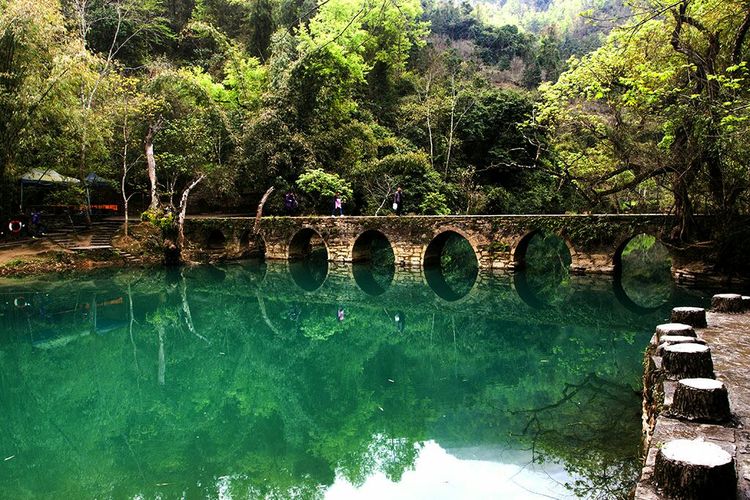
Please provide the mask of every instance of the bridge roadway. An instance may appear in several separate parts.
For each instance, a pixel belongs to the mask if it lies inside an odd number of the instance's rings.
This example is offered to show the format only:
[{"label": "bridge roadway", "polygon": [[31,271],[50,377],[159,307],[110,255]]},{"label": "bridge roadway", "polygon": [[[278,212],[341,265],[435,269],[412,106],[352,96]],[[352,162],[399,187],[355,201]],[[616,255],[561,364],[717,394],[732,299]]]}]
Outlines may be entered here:
[{"label": "bridge roadway", "polygon": [[[388,241],[393,251],[396,264],[404,268],[420,268],[438,259],[451,235],[457,235],[467,240],[473,248],[480,270],[499,269],[512,270],[523,266],[527,246],[533,236],[541,232],[555,234],[563,240],[571,253],[571,272],[610,274],[616,270],[622,250],[630,239],[639,234],[649,234],[665,242],[676,223],[674,216],[662,214],[644,214],[630,215],[599,214],[595,215],[507,215],[451,216],[360,216],[326,217],[317,216],[289,217],[261,217],[257,234],[253,231],[256,218],[237,216],[190,216],[186,222],[187,254],[194,260],[217,260],[238,258],[252,254],[262,254],[268,259],[294,260],[302,257],[316,246],[325,246],[328,260],[334,262],[367,261],[374,240]],[[683,264],[684,258],[668,245],[676,269]]]}]

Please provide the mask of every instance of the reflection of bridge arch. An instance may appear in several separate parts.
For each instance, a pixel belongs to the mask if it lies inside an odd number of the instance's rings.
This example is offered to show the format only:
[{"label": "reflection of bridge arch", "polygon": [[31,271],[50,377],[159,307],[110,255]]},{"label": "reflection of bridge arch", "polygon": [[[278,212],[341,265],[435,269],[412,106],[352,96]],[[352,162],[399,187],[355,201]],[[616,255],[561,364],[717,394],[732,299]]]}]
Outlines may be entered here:
[{"label": "reflection of bridge arch", "polygon": [[[372,296],[382,295],[389,288],[395,273],[395,257],[393,248],[389,240],[382,232],[370,229],[363,232],[356,238],[349,252],[352,262],[352,272],[355,283],[365,293]],[[378,251],[378,255],[374,255],[374,250]]]},{"label": "reflection of bridge arch", "polygon": [[640,233],[633,234],[622,240],[619,244],[615,246],[615,250],[612,257],[613,267],[615,274],[621,271],[622,267],[622,262],[623,252],[630,242],[639,237],[643,236],[654,237],[656,240],[655,244],[659,245],[664,248],[669,255],[671,261],[672,257],[668,247],[661,242],[658,235],[650,234],[643,232],[638,232]]},{"label": "reflection of bridge arch", "polygon": [[522,301],[529,306],[535,309],[543,309],[549,307],[549,304],[537,297],[528,282],[526,274],[522,269],[513,273],[513,288]]},{"label": "reflection of bridge arch", "polygon": [[651,237],[655,238],[654,244],[662,248],[669,257],[671,266],[672,257],[667,246],[662,243],[657,235],[641,232],[629,236],[621,241],[616,247],[612,259],[614,272],[613,277],[613,292],[619,303],[632,312],[642,315],[659,311],[666,304],[670,302],[674,294],[673,288],[657,305],[647,306],[640,304],[629,295],[624,284],[624,277],[623,254],[629,243],[642,236]]},{"label": "reflection of bridge arch", "polygon": [[558,238],[564,243],[568,250],[571,260],[571,267],[576,259],[577,253],[575,248],[567,238],[556,232],[548,232],[541,229],[534,229],[527,232],[517,240],[511,249],[511,259],[516,268],[525,269],[526,261],[526,256],[529,244],[536,235],[543,236],[546,234],[552,235]]},{"label": "reflection of bridge arch", "polygon": [[[478,275],[479,263],[476,246],[471,241],[472,237],[460,230],[450,228],[439,232],[435,235],[425,248],[422,257],[424,276],[427,284],[438,297],[450,302],[455,302],[468,296],[474,287]],[[464,283],[455,283],[446,276],[442,267],[442,256],[446,246],[451,239],[457,237],[469,244],[474,260],[474,266],[467,265],[462,267],[470,269],[463,278]],[[460,287],[456,285],[464,285]]]},{"label": "reflection of bridge arch", "polygon": [[[621,270],[615,272],[613,279],[613,292],[618,302],[629,311],[640,315],[644,315],[655,312],[661,309],[662,305],[647,307],[642,306],[633,301],[627,294],[622,284],[622,275]],[[671,300],[668,298],[664,303],[667,303]]]},{"label": "reflection of bridge arch", "polygon": [[[288,245],[288,270],[293,280],[297,286],[306,291],[314,291],[321,287],[327,279],[329,267],[328,262],[328,248],[324,239],[314,228],[304,227],[293,235]],[[322,250],[316,252],[316,249]]]}]

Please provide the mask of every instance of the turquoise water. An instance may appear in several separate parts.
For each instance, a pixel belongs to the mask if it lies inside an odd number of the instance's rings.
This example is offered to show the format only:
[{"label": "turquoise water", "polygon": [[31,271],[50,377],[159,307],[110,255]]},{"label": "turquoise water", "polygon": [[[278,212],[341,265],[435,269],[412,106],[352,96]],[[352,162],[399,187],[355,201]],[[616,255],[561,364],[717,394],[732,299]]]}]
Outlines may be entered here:
[{"label": "turquoise water", "polygon": [[459,278],[427,279],[420,274],[364,265],[336,267],[318,258],[292,264],[255,262],[176,269],[109,270],[83,275],[3,282],[0,286],[0,493],[3,498],[561,498],[589,495],[608,499],[627,494],[639,469],[641,355],[654,326],[665,319],[672,304],[704,304],[704,295],[661,283],[657,298],[632,296],[610,279],[551,274],[547,283],[539,273],[494,276],[459,268]]}]

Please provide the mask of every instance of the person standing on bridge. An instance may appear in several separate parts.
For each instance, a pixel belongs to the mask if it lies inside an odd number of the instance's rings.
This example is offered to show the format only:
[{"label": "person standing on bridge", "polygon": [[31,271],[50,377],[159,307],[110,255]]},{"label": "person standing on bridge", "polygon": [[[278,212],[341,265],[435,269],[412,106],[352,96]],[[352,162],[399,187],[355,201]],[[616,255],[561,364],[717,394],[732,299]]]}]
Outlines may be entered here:
[{"label": "person standing on bridge", "polygon": [[399,185],[394,195],[393,209],[395,210],[396,214],[400,216],[402,214],[403,200],[403,194],[402,189]]},{"label": "person standing on bridge", "polygon": [[337,211],[339,216],[343,216],[342,200],[340,194],[341,193],[336,193],[335,197],[334,198],[334,204],[333,209],[332,216],[336,216]]},{"label": "person standing on bridge", "polygon": [[298,202],[293,192],[290,189],[285,195],[284,204],[287,215],[294,215],[298,207]]}]

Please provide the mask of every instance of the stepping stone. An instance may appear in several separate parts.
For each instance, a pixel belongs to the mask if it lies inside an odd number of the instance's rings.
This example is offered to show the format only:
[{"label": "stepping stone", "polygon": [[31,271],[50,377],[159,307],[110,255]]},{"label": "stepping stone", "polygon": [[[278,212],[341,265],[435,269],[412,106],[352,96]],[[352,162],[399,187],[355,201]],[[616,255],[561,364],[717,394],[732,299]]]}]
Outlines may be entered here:
[{"label": "stepping stone", "polygon": [[696,307],[676,307],[672,309],[671,318],[671,322],[676,323],[681,323],[696,327],[702,328],[707,326],[706,320],[705,309]]}]

